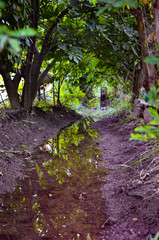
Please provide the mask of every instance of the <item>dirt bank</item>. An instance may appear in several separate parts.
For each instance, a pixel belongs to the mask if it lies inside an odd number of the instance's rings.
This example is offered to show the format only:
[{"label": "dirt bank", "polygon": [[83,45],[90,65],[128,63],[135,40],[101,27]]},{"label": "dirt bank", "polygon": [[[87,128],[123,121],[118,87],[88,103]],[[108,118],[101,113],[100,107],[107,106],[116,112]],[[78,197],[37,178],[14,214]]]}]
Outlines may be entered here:
[{"label": "dirt bank", "polygon": [[0,112],[0,194],[4,194],[7,192],[11,193],[14,189],[16,184],[17,179],[23,178],[23,171],[24,163],[26,156],[32,152],[35,146],[39,144],[43,141],[48,139],[56,135],[59,130],[63,127],[68,125],[80,119],[82,117],[73,111],[63,108],[54,108],[47,112],[45,112],[35,107],[30,117],[25,112],[21,112],[14,110],[4,110]]}]

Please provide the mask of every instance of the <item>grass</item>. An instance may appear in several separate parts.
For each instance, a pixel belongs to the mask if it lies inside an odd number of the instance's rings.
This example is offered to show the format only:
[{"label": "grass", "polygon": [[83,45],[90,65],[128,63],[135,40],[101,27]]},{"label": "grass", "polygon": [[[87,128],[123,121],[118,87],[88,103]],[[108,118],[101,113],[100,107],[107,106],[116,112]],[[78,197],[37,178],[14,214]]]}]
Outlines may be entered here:
[{"label": "grass", "polygon": [[129,103],[125,101],[126,102],[122,101],[123,102],[119,101],[121,102],[113,106],[112,105],[108,106],[105,110],[100,109],[102,108],[98,108],[95,110],[93,110],[87,107],[81,106],[77,109],[76,108],[76,112],[85,117],[86,117],[90,116],[89,117],[93,118],[94,121],[97,121],[103,118],[110,117],[117,115],[120,113],[125,112],[123,111],[129,112]]}]

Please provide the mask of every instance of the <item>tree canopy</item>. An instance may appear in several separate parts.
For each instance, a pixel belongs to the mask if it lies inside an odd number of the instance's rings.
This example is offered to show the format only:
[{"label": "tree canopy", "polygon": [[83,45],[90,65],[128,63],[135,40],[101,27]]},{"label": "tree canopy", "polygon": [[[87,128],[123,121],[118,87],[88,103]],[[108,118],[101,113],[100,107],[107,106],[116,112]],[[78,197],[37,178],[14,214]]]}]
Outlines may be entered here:
[{"label": "tree canopy", "polygon": [[[13,2],[6,2],[1,11],[0,26],[0,46],[1,50],[0,61],[0,69],[12,108],[23,108],[27,110],[31,109],[38,90],[48,72],[52,71],[55,79],[59,78],[61,72],[65,71],[65,76],[70,83],[77,85],[93,85],[101,82],[103,78],[114,84],[114,79],[121,82],[129,88],[133,96],[137,96],[139,90],[139,86],[143,85],[149,91],[151,84],[156,84],[158,77],[158,71],[156,66],[144,61],[145,57],[150,57],[154,54],[157,54],[156,46],[159,40],[158,20],[158,1],[153,2],[144,0],[140,2],[134,1],[125,1],[105,0],[96,2],[92,0],[92,2],[86,0],[82,1],[53,1],[49,0],[45,1],[39,0],[30,1],[18,0]],[[24,84],[23,91],[21,96],[18,95],[18,85],[23,78]],[[17,39],[20,44],[20,48],[17,43]]]}]

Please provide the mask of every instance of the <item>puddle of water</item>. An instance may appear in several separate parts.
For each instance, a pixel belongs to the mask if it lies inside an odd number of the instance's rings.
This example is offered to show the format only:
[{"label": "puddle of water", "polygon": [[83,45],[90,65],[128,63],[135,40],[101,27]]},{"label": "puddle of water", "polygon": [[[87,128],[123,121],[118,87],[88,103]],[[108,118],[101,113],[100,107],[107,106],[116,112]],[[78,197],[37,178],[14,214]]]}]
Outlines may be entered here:
[{"label": "puddle of water", "polygon": [[101,195],[101,188],[103,184],[107,170],[102,167],[102,162],[100,159],[100,153],[97,149],[97,145],[96,140],[98,133],[89,127],[90,123],[89,119],[85,118],[65,129],[60,131],[58,135],[54,138],[49,140],[41,145],[34,156],[28,157],[27,162],[27,167],[25,173],[25,177],[17,186],[13,194],[7,194],[3,196],[3,203],[0,207],[0,239],[5,240],[41,240],[52,240],[56,239],[73,240],[93,240],[102,239],[102,226],[107,217],[105,211],[105,202]]}]

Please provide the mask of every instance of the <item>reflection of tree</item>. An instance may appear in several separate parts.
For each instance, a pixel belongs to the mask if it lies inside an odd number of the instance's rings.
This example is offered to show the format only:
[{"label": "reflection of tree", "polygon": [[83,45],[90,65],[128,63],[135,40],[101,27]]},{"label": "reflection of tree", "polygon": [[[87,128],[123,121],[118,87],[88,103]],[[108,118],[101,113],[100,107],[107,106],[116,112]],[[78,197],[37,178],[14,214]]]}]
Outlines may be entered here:
[{"label": "reflection of tree", "polygon": [[[27,177],[20,184],[12,195],[8,195],[9,200],[4,201],[4,210],[1,214],[3,218],[5,215],[8,226],[12,225],[11,231],[14,235],[14,239],[55,239],[86,239],[89,234],[92,238],[99,239],[99,230],[102,224],[105,220],[105,216],[102,212],[103,202],[100,190],[102,174],[106,172],[98,167],[98,160],[99,152],[96,148],[96,144],[94,141],[98,133],[89,128],[88,123],[88,119],[83,120],[60,132],[57,137],[48,141],[52,148],[52,153],[41,153],[35,156],[35,163],[28,163],[29,167],[26,173]],[[8,230],[7,226],[2,233],[6,234]]]}]

